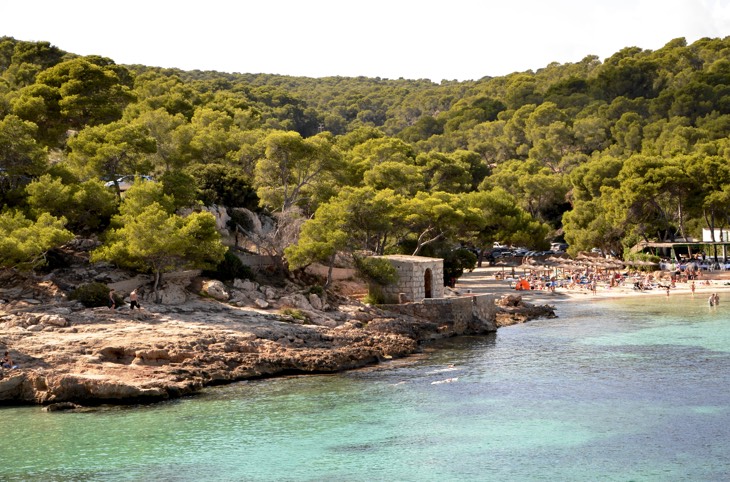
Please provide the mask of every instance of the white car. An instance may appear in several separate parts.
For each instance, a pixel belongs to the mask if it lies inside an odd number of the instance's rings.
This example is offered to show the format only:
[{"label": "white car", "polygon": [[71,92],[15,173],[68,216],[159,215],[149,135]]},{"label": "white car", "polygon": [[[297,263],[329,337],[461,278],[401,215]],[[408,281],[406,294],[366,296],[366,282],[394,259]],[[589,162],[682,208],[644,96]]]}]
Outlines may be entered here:
[{"label": "white car", "polygon": [[[119,191],[125,191],[129,189],[133,184],[136,177],[142,180],[151,181],[155,180],[150,176],[144,175],[137,175],[139,176],[131,175],[126,175],[117,179],[116,182],[119,186]],[[115,181],[108,181],[105,185],[105,187],[115,187]]]}]

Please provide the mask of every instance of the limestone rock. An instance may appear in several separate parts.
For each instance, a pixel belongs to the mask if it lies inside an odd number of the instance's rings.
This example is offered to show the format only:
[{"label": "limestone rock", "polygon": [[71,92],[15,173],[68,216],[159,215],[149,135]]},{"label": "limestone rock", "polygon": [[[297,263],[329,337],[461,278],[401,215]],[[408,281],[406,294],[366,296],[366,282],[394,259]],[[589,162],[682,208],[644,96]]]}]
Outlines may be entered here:
[{"label": "limestone rock", "polygon": [[[191,394],[205,386],[289,373],[317,373],[342,371],[417,352],[422,341],[438,336],[476,333],[476,324],[465,322],[449,329],[444,315],[436,321],[413,315],[405,316],[382,308],[368,307],[344,293],[329,290],[326,296],[306,292],[307,283],[284,282],[273,287],[238,279],[230,292],[221,282],[209,282],[205,297],[197,296],[203,285],[198,272],[166,273],[158,293],[161,304],[154,301],[150,280],[139,279],[108,264],[83,264],[82,268],[56,273],[42,281],[61,286],[62,281],[77,286],[96,277],[117,281],[114,286],[121,294],[142,287],[142,310],[90,308],[55,297],[52,285],[45,289],[37,279],[20,279],[18,274],[0,270],[0,297],[9,302],[0,306],[0,348],[8,349],[20,368],[0,371],[0,403],[19,403],[53,404],[49,411],[80,404],[150,402]],[[289,317],[265,308],[291,308]],[[434,306],[424,304],[421,310],[434,311]],[[218,301],[234,300],[236,306]]]},{"label": "limestone rock", "polygon": [[158,303],[165,305],[180,305],[186,302],[188,298],[187,290],[183,286],[175,284],[170,284],[158,291]]},{"label": "limestone rock", "polygon": [[76,410],[83,407],[79,405],[71,402],[61,402],[57,403],[53,403],[44,407],[42,411],[51,412],[63,411]]},{"label": "limestone rock", "polygon": [[131,363],[141,365],[159,365],[169,363],[170,359],[170,356],[167,350],[161,349],[155,349],[151,350],[140,350],[135,352],[135,358]]},{"label": "limestone rock", "polygon": [[4,373],[0,371],[4,376],[0,380],[0,401],[9,401],[13,400],[30,401],[34,401],[34,397],[33,386],[26,374],[19,370],[5,370]]},{"label": "limestone rock", "polygon": [[48,314],[40,317],[40,323],[57,327],[65,327],[69,325],[69,323],[67,319],[59,315],[55,314]]},{"label": "limestone rock", "polygon": [[308,299],[304,295],[299,293],[295,293],[281,298],[280,301],[280,306],[294,308],[311,311],[313,308]]},{"label": "limestone rock", "polygon": [[321,310],[323,309],[323,305],[322,301],[320,297],[314,293],[310,293],[308,299],[309,302],[312,307],[316,310]]},{"label": "limestone rock", "polygon": [[221,281],[217,280],[208,280],[203,283],[202,290],[205,294],[215,299],[222,301],[227,301],[230,299],[230,295],[225,286]]},{"label": "limestone rock", "polygon": [[240,289],[246,291],[257,291],[259,287],[258,283],[248,280],[235,279],[233,284],[234,288]]},{"label": "limestone rock", "polygon": [[508,294],[510,295],[504,295],[494,303],[500,308],[496,315],[496,326],[501,327],[523,323],[530,320],[540,318],[553,318],[557,317],[554,306],[548,305],[534,305],[523,301],[521,296]]}]

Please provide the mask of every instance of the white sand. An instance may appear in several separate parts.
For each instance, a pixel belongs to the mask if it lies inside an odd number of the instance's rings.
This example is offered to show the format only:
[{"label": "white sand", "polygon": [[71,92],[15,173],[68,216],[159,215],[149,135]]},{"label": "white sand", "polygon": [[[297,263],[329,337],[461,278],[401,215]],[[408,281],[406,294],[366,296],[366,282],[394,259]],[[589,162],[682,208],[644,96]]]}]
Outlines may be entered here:
[{"label": "white sand", "polygon": [[[473,293],[493,293],[497,295],[514,294],[522,296],[525,301],[537,304],[551,304],[563,301],[616,298],[631,296],[667,296],[666,289],[657,288],[649,290],[638,291],[633,288],[633,282],[627,281],[624,286],[616,287],[610,287],[605,283],[598,283],[597,290],[594,295],[589,288],[556,288],[555,293],[548,290],[516,290],[510,287],[510,280],[495,279],[496,273],[502,273],[502,267],[482,267],[466,273],[459,279],[456,285],[456,291],[461,294],[467,294],[469,289]],[[711,293],[717,292],[723,302],[723,293],[729,293],[725,296],[730,302],[730,272],[715,272],[711,273],[703,273],[701,279],[695,282],[695,297],[707,298]],[[691,295],[691,282],[678,282],[675,288],[670,289],[669,296],[682,294]],[[510,267],[504,271],[509,275]]]}]

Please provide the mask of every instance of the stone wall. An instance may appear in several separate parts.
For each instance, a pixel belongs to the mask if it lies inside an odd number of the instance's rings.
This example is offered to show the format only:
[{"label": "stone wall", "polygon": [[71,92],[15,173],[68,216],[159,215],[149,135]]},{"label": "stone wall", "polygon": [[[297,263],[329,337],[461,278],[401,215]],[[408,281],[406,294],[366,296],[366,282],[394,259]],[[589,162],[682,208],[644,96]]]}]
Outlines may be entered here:
[{"label": "stone wall", "polygon": [[399,278],[396,284],[382,287],[383,300],[387,303],[397,303],[401,301],[418,301],[431,298],[440,298],[444,296],[443,260],[439,258],[433,258],[417,256],[395,255],[379,257],[387,260],[395,267]]},{"label": "stone wall", "polygon": [[[352,279],[357,276],[356,270],[351,268],[335,268],[332,269],[332,280],[343,280]],[[312,274],[326,278],[329,271],[329,267],[317,263],[313,263],[307,267],[305,271],[310,274]]]},{"label": "stone wall", "polygon": [[255,271],[275,266],[276,262],[274,256],[260,255],[248,254],[236,252],[235,253],[243,264],[249,267]]},{"label": "stone wall", "polygon": [[381,309],[428,320],[439,325],[439,333],[444,336],[451,336],[477,334],[497,331],[496,318],[498,308],[495,303],[497,296],[489,294],[457,297],[424,299],[419,302],[400,304],[379,305]]}]

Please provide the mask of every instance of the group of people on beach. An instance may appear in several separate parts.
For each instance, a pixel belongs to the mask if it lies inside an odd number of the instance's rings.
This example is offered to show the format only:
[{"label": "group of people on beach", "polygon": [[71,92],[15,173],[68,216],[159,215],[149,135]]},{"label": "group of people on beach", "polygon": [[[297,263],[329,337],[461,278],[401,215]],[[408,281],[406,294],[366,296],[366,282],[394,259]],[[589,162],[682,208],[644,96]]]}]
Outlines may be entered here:
[{"label": "group of people on beach", "polygon": [[[141,309],[138,299],[138,293],[136,288],[129,294],[130,302],[130,310],[132,310],[136,307],[137,309]],[[116,301],[116,293],[114,288],[110,288],[109,294],[108,307],[113,310],[116,309],[117,302]]]},{"label": "group of people on beach", "polygon": [[719,295],[716,293],[712,293],[708,299],[709,306],[717,306],[719,303]]}]

